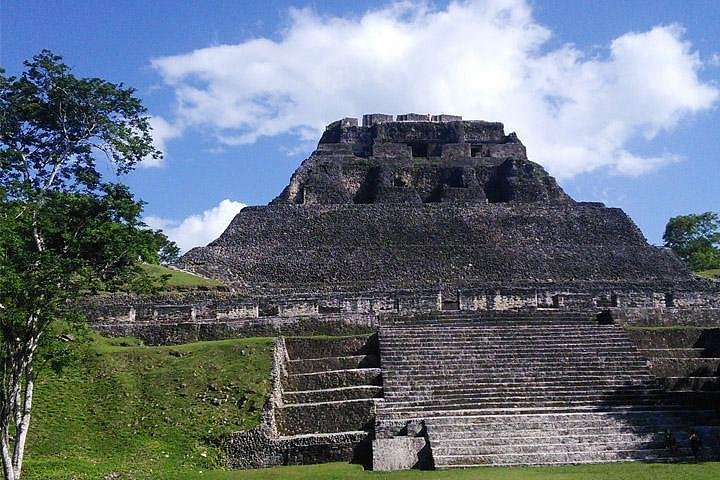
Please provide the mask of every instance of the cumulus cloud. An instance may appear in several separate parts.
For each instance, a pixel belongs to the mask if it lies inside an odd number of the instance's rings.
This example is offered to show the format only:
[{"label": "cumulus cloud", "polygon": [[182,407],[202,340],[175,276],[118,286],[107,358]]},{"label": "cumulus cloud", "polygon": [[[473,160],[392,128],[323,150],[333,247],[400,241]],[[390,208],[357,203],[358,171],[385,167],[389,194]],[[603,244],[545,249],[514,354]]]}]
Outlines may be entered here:
[{"label": "cumulus cloud", "polygon": [[192,215],[180,221],[151,216],[144,218],[144,222],[153,229],[161,229],[172,240],[176,242],[183,253],[194,247],[205,245],[218,237],[226,229],[230,222],[246,204],[224,198],[218,205],[199,214]]},{"label": "cumulus cloud", "polygon": [[[170,123],[161,116],[151,116],[149,120],[152,132],[154,146],[165,155],[167,151],[167,142],[182,135],[183,130],[179,125]],[[164,163],[164,158],[158,159],[147,157],[139,165],[143,167],[161,167]]]},{"label": "cumulus cloud", "polygon": [[259,37],[239,44],[215,46],[153,60],[153,65],[177,97],[177,117],[183,124],[213,128],[220,142],[229,145],[255,142],[259,137],[290,133],[297,135],[301,144],[317,137],[327,123],[341,117],[372,112],[459,113],[466,118],[504,121],[508,129],[517,131],[532,156],[558,176],[567,177],[606,166],[620,174],[640,175],[676,158],[671,155],[647,158],[627,150],[630,142],[638,138],[651,139],[674,126],[685,117],[713,106],[720,96],[717,88],[697,76],[703,64],[679,25],[657,26],[648,31],[627,33],[611,41],[604,49],[588,54],[569,44],[552,49],[547,44],[553,33],[534,19],[530,5],[523,0],[481,0],[450,3],[446,8],[434,9],[426,3],[398,2],[356,17],[325,16],[308,9],[290,9],[288,26],[277,40]]}]

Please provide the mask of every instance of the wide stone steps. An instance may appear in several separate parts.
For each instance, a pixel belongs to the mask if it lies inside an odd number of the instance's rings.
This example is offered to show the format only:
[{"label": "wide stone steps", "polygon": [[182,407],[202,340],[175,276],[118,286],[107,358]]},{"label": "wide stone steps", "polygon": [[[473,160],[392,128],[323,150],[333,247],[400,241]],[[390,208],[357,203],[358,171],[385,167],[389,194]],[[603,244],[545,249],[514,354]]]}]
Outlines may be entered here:
[{"label": "wide stone steps", "polygon": [[602,327],[608,327],[604,325],[598,325],[597,320],[577,319],[561,319],[549,317],[508,317],[501,319],[494,319],[484,318],[474,319],[470,317],[461,317],[455,316],[449,317],[439,318],[435,320],[395,320],[391,322],[385,322],[381,321],[380,325],[383,331],[389,331],[405,329],[410,330],[421,328],[436,329],[447,327],[453,328],[472,327],[491,327],[502,328],[517,325],[521,328],[535,327],[542,328],[558,328],[574,326],[579,328]]},{"label": "wide stone steps", "polygon": [[395,364],[397,371],[389,372],[389,376],[416,375],[422,373],[426,375],[440,374],[457,369],[463,369],[470,374],[474,374],[478,372],[487,372],[488,375],[503,374],[531,373],[535,372],[548,373],[547,370],[552,369],[592,373],[605,373],[609,375],[616,373],[629,372],[638,373],[643,372],[646,376],[648,365],[641,362],[592,362],[576,363],[569,365],[567,360],[560,359],[556,361],[533,361],[504,363],[500,361],[496,362],[481,360],[461,360],[451,367],[444,363],[439,358],[426,364],[422,362],[399,362]]},{"label": "wide stone steps", "polygon": [[514,352],[537,353],[547,351],[593,351],[604,350],[608,348],[612,351],[625,352],[631,351],[635,353],[636,351],[633,345],[619,341],[611,341],[605,342],[599,338],[596,342],[560,342],[556,343],[550,342],[515,342],[509,341],[497,342],[477,340],[461,341],[450,340],[443,342],[434,340],[389,342],[383,345],[381,353],[403,352],[407,349],[408,353],[441,350],[447,353],[461,351],[465,348],[476,350],[491,349],[500,353],[506,352],[510,353]]},{"label": "wide stone steps", "polygon": [[[525,386],[519,385],[514,387],[502,388],[487,388],[483,389],[461,388],[449,390],[426,390],[418,393],[413,398],[417,400],[446,399],[486,398],[494,396],[530,396],[537,395],[541,396],[570,395],[575,396],[590,393],[615,393],[619,391],[641,395],[656,394],[663,393],[661,389],[644,386],[636,386],[617,388],[613,387],[575,388],[559,388],[554,385],[541,388],[535,386],[531,392]],[[391,391],[384,394],[385,401],[395,403],[403,401],[407,396],[401,391]]]},{"label": "wide stone steps", "polygon": [[561,359],[556,362],[546,361],[517,361],[508,363],[467,359],[461,360],[452,365],[448,365],[439,359],[428,363],[424,369],[422,362],[399,362],[394,365],[399,369],[403,369],[396,372],[400,376],[404,374],[416,374],[422,370],[427,375],[438,374],[461,369],[470,373],[485,372],[489,374],[521,372],[545,372],[549,369],[562,367],[566,370],[593,372],[605,372],[609,374],[625,370],[646,371],[648,366],[645,362],[586,362],[569,364]]},{"label": "wide stone steps", "polygon": [[640,358],[631,359],[623,358],[622,355],[594,353],[590,356],[580,357],[571,353],[565,353],[559,354],[554,358],[547,357],[514,355],[514,357],[505,357],[501,356],[494,358],[488,354],[477,354],[467,350],[465,355],[460,354],[455,356],[443,354],[423,356],[408,355],[405,359],[383,359],[381,366],[404,367],[402,366],[417,367],[427,366],[426,371],[431,371],[432,367],[463,365],[473,365],[502,367],[506,366],[510,369],[520,366],[532,367],[537,366],[541,368],[546,365],[551,366],[560,363],[568,365],[568,361],[572,360],[572,365],[587,367],[600,367],[616,365],[634,366],[646,369],[652,364]]},{"label": "wide stone steps", "polygon": [[691,456],[686,454],[674,455],[666,449],[633,449],[631,450],[603,451],[578,451],[526,453],[474,455],[441,455],[433,456],[436,468],[465,468],[491,465],[500,466],[585,464],[630,461],[677,461],[692,460]]},{"label": "wide stone steps", "polygon": [[[585,439],[585,442],[569,439],[562,443],[550,443],[543,441],[536,443],[501,445],[484,445],[480,447],[464,442],[439,442],[433,449],[433,455],[438,456],[464,456],[517,454],[532,454],[540,452],[547,453],[564,453],[570,451],[605,452],[629,450],[637,450],[654,449],[665,450],[664,436],[660,433],[642,436],[629,435],[624,437],[612,435],[601,438]],[[684,447],[690,452],[686,445],[681,446]]]},{"label": "wide stone steps", "polygon": [[583,332],[594,330],[599,334],[608,333],[617,333],[610,330],[616,326],[599,325],[595,323],[571,322],[559,322],[555,320],[549,320],[541,322],[520,322],[511,320],[498,322],[482,321],[453,321],[447,320],[440,322],[423,322],[416,324],[412,324],[385,326],[381,325],[381,334],[388,334],[412,335],[424,331],[431,333],[445,333],[465,330],[469,333],[481,331],[486,334],[492,334],[498,332],[505,332],[512,329],[517,332],[522,332],[532,329],[536,329],[539,336],[551,332],[570,332],[574,331]]},{"label": "wide stone steps", "polygon": [[[562,318],[559,314],[446,314],[422,318],[382,319],[379,337],[385,397],[378,405],[378,431],[385,435],[396,435],[406,421],[424,421],[435,464],[439,468],[455,466],[584,463],[614,461],[683,459],[689,455],[687,437],[690,428],[702,429],[709,440],[720,432],[720,422],[714,411],[691,412],[650,373],[648,359],[643,357],[624,331],[616,325],[600,325],[591,317]],[[713,361],[699,360],[700,351],[678,354],[674,362],[712,368]],[[679,448],[672,453],[665,448],[665,428],[672,429]]]},{"label": "wide stone steps", "polygon": [[[544,339],[550,341],[570,340],[581,342],[588,340],[580,335],[591,333],[598,338],[603,339],[629,341],[619,332],[597,332],[592,329],[587,329],[587,332],[578,332],[571,329],[555,330],[545,330],[534,332],[530,329],[511,331],[498,330],[493,332],[478,329],[469,331],[459,328],[457,329],[444,329],[440,331],[424,331],[420,329],[412,332],[396,333],[383,331],[381,335],[382,341],[391,340],[432,340],[436,338],[441,339],[474,339],[481,340],[486,339],[503,341],[507,340],[530,341]],[[425,335],[432,335],[431,338]]]},{"label": "wide stone steps", "polygon": [[578,355],[578,360],[583,353],[587,355],[601,353],[608,355],[636,354],[632,347],[615,344],[605,345],[585,345],[573,347],[548,345],[544,347],[540,345],[525,346],[521,345],[510,345],[506,346],[500,345],[482,345],[475,342],[466,344],[440,345],[435,344],[421,345],[399,345],[382,349],[380,354],[387,354],[392,358],[391,352],[402,351],[408,356],[438,353],[447,356],[455,354],[486,354],[493,349],[502,348],[501,356],[515,355],[519,357],[524,355],[543,354],[547,355],[554,354],[560,355],[570,353]]},{"label": "wide stone steps", "polygon": [[688,412],[666,409],[628,409],[612,412],[563,412],[530,414],[519,416],[513,414],[488,416],[484,415],[444,416],[427,420],[435,427],[446,426],[470,427],[477,426],[490,428],[495,432],[510,432],[537,429],[543,430],[560,425],[575,425],[591,427],[613,425],[652,426],[660,423],[664,425],[670,422],[674,424],[690,425],[694,423],[710,423],[720,425],[720,420],[713,410],[696,410]]},{"label": "wide stone steps", "polygon": [[[442,435],[436,438],[439,445],[453,444],[489,446],[499,445],[503,446],[521,444],[562,443],[572,443],[595,442],[598,438],[615,437],[636,438],[664,436],[663,431],[658,431],[658,424],[648,425],[616,425],[612,423],[596,427],[589,427],[583,424],[573,424],[547,425],[543,428],[532,429],[519,426],[514,430],[505,431],[497,427],[491,430],[488,426],[480,426],[470,427],[455,425],[432,425],[432,431],[437,435]],[[676,434],[689,431],[686,422],[664,422],[663,424],[667,429]],[[702,425],[697,428],[706,429],[718,429],[717,425]],[[685,437],[680,434],[678,442]]]},{"label": "wide stone steps", "polygon": [[571,400],[511,401],[504,400],[499,401],[452,403],[447,403],[430,405],[390,406],[383,407],[380,411],[383,415],[393,413],[397,415],[404,413],[416,418],[428,415],[435,415],[439,408],[443,408],[443,412],[462,411],[472,411],[476,413],[493,410],[501,411],[505,409],[516,409],[526,411],[543,411],[551,408],[556,409],[593,408],[601,410],[626,406],[630,403],[637,407],[657,407],[664,405],[657,400],[650,399],[641,400],[620,399],[616,400],[609,399],[605,400],[596,399],[592,400]]},{"label": "wide stone steps", "polygon": [[503,322],[499,323],[485,322],[447,322],[423,323],[413,326],[391,327],[383,326],[380,334],[387,335],[412,336],[422,332],[445,334],[460,332],[469,334],[478,332],[484,335],[490,335],[508,332],[516,336],[532,330],[534,334],[541,336],[550,332],[582,333],[591,331],[599,335],[618,335],[617,327],[592,324],[579,324],[574,322],[560,323],[554,321],[550,323],[540,324],[533,323],[521,324],[517,322]]},{"label": "wide stone steps", "polygon": [[[545,372],[541,371],[492,372],[485,371],[489,378],[480,378],[472,371],[467,372],[439,371],[437,375],[431,374],[414,374],[409,372],[405,374],[396,373],[385,378],[385,386],[391,388],[397,384],[406,384],[414,386],[423,385],[452,385],[459,380],[465,383],[474,384],[479,381],[485,383],[512,383],[533,381],[546,382],[557,382],[561,384],[567,381],[565,374],[580,373],[572,369]],[[653,377],[636,378],[632,370],[618,374],[597,372],[585,372],[580,379],[585,381],[596,380],[619,381],[648,380]],[[321,381],[311,377],[303,376],[308,381]],[[347,372],[336,376],[341,377],[348,376]],[[370,376],[373,372],[366,372]]]},{"label": "wide stone steps", "polygon": [[[573,384],[568,381],[562,384],[555,381],[543,383],[543,387],[547,386],[553,388],[527,388],[523,391],[521,388],[525,381],[488,384],[489,383],[477,384],[467,383],[462,386],[450,379],[447,383],[419,384],[384,384],[384,391],[388,402],[408,398],[414,398],[418,396],[445,394],[450,395],[469,393],[484,395],[511,393],[517,390],[530,396],[542,396],[546,393],[550,394],[559,390],[567,390],[574,386],[577,387],[576,391],[579,395],[587,392],[600,391],[613,391],[620,392],[639,387],[650,390],[654,389],[659,384],[653,383],[627,384],[598,383],[594,389],[592,384],[581,385],[577,383]],[[516,390],[508,390],[501,387],[512,386]]]},{"label": "wide stone steps", "polygon": [[659,411],[675,410],[679,412],[688,412],[688,406],[679,405],[639,405],[630,407],[626,405],[616,406],[596,406],[554,407],[536,408],[506,407],[494,409],[441,410],[414,412],[388,410],[381,408],[377,409],[378,421],[375,427],[392,424],[397,425],[404,424],[408,421],[424,421],[431,419],[467,417],[480,415],[485,416],[495,416],[502,418],[511,415],[525,415],[570,413],[599,414],[612,413],[619,416],[635,411],[639,412],[652,410]]},{"label": "wide stone steps", "polygon": [[381,338],[421,338],[425,334],[436,334],[442,336],[492,337],[529,338],[546,338],[556,334],[564,338],[583,338],[576,336],[591,333],[601,337],[612,338],[622,337],[622,330],[613,330],[609,328],[617,328],[604,326],[580,327],[570,325],[560,328],[545,326],[531,326],[515,328],[511,325],[506,327],[496,327],[479,325],[475,326],[447,325],[438,327],[425,326],[420,328],[390,329],[384,329],[380,331]]},{"label": "wide stone steps", "polygon": [[[690,457],[689,440],[690,428],[696,429],[703,440],[704,454],[711,457],[720,454],[720,422],[714,412],[708,411],[687,412],[678,410],[670,411],[662,410],[620,414],[600,413],[532,415],[457,417],[435,418],[426,421],[436,466],[442,467],[486,465],[489,460],[496,465],[565,463],[557,458],[583,458],[581,454],[589,455],[584,461],[590,461],[594,458],[608,459],[619,452],[640,451],[647,453],[648,457],[637,458],[645,460],[660,460],[654,456],[666,458]],[[676,440],[677,450],[673,452],[665,449],[665,434],[666,428]]]},{"label": "wide stone steps", "polygon": [[451,404],[457,405],[468,404],[482,404],[494,402],[507,401],[510,405],[517,402],[576,401],[638,400],[651,399],[655,400],[672,398],[666,393],[659,391],[615,391],[610,390],[597,392],[562,392],[558,393],[546,392],[536,396],[521,392],[514,393],[500,392],[485,395],[476,394],[431,395],[424,397],[417,396],[410,399],[384,397],[390,408],[417,406],[433,406]]},{"label": "wide stone steps", "polygon": [[399,338],[420,338],[426,333],[447,336],[455,335],[488,337],[509,336],[516,338],[522,338],[529,333],[535,338],[545,338],[553,334],[557,334],[567,338],[591,332],[595,335],[610,338],[616,338],[622,336],[623,331],[613,326],[587,326],[567,324],[563,326],[537,325],[517,326],[513,324],[505,326],[496,326],[480,324],[450,325],[431,326],[426,325],[415,328],[411,327],[403,328],[383,328],[379,334],[384,338],[394,337]]}]

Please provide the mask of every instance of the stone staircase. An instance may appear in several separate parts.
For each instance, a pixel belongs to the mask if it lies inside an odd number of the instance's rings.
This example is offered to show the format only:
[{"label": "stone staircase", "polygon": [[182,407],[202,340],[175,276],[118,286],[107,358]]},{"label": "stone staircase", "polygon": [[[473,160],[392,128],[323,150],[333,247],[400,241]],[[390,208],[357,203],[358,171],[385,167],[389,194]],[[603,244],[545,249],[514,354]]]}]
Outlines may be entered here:
[{"label": "stone staircase", "polygon": [[[599,325],[593,316],[548,311],[529,313],[489,313],[448,312],[412,317],[387,317],[382,320],[379,333],[385,398],[379,405],[375,435],[384,439],[411,431],[427,436],[434,464],[436,468],[488,465],[518,465],[588,463],[637,460],[656,461],[684,459],[690,455],[688,437],[690,429],[696,429],[703,440],[706,457],[720,454],[720,420],[714,411],[691,410],[674,401],[673,394],[664,390],[623,330],[615,325]],[[677,449],[666,448],[666,429],[676,438]]]},{"label": "stone staircase", "polygon": [[367,456],[369,432],[372,428],[375,416],[375,399],[382,396],[382,384],[376,336],[355,336],[351,337],[291,337],[283,339],[287,356],[281,381],[281,400],[275,407],[274,414],[277,431],[280,436],[277,440],[286,444],[299,445],[284,463],[288,464],[313,463],[344,460],[363,461]]}]

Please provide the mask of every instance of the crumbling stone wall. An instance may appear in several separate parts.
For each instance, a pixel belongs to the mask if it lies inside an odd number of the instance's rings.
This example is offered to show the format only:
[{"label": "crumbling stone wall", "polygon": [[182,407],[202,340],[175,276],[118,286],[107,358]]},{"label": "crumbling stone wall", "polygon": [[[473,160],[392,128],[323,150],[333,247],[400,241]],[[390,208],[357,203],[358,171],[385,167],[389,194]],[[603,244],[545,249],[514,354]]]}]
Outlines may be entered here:
[{"label": "crumbling stone wall", "polygon": [[271,204],[305,204],[464,202],[528,202],[545,201],[568,202],[572,201],[542,167],[527,160],[525,148],[515,134],[505,135],[502,123],[463,121],[447,116],[439,116],[437,121],[419,121],[425,115],[407,114],[399,117],[397,123],[386,115],[369,116],[359,128],[355,119],[343,119],[328,126],[316,150],[300,167],[291,178],[290,183]]}]

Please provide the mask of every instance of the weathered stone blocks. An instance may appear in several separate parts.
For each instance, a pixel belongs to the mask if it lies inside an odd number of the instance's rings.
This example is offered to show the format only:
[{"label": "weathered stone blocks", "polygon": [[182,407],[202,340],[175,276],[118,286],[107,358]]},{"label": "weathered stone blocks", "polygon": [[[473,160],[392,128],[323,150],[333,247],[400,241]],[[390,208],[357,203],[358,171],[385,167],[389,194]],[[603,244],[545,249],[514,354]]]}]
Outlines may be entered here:
[{"label": "weathered stone blocks", "polygon": [[427,448],[427,439],[424,437],[417,437],[402,436],[393,438],[377,439],[372,441],[373,461],[373,470],[380,471],[387,471],[404,470],[416,468],[427,460],[422,457],[424,452]]}]

